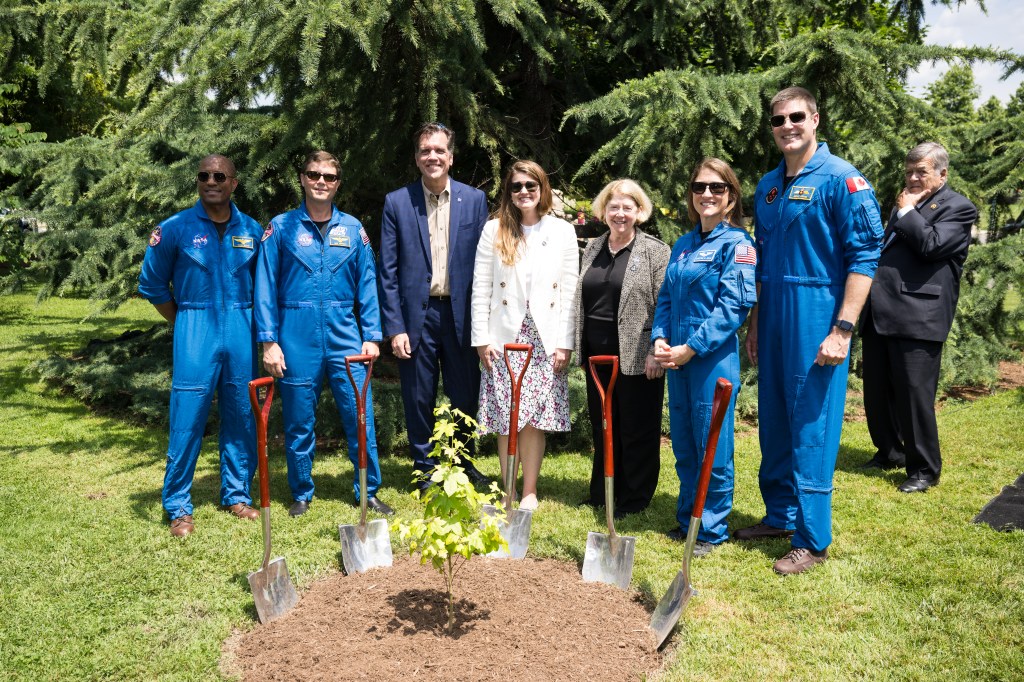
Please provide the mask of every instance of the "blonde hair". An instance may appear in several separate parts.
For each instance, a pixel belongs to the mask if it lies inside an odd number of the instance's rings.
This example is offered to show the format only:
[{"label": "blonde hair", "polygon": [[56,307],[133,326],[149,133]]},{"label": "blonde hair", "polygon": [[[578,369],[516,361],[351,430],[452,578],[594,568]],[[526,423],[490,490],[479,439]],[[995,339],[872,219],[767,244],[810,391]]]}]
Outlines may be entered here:
[{"label": "blonde hair", "polygon": [[616,194],[632,199],[638,208],[637,223],[647,222],[653,211],[653,204],[647,195],[637,182],[628,178],[621,178],[608,183],[599,193],[592,203],[592,214],[603,222],[606,205]]},{"label": "blonde hair", "polygon": [[706,169],[719,175],[729,187],[729,197],[731,202],[727,209],[727,218],[729,223],[738,227],[743,227],[742,195],[739,181],[729,164],[719,158],[709,157],[701,161],[694,170],[690,178],[690,182],[686,189],[689,195],[689,199],[687,203],[687,211],[691,224],[697,224],[700,220],[700,216],[694,205],[694,195],[690,187],[702,170]]},{"label": "blonde hair", "polygon": [[540,195],[537,210],[541,217],[548,214],[553,206],[553,194],[547,174],[539,164],[529,160],[518,160],[511,165],[502,183],[498,209],[493,216],[499,221],[495,244],[495,248],[505,265],[514,265],[518,259],[520,245],[524,239],[522,227],[522,213],[512,200],[510,185],[515,174],[520,173],[528,175],[538,182]]}]

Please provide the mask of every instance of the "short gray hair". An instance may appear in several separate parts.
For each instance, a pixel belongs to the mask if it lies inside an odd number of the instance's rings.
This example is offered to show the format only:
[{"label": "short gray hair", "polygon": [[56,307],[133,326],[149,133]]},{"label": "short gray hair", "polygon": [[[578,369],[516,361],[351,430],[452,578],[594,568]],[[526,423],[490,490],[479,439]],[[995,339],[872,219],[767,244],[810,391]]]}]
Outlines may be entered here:
[{"label": "short gray hair", "polygon": [[940,172],[948,169],[949,163],[949,156],[947,151],[939,142],[922,142],[908,152],[906,159],[906,163],[917,163],[926,159],[930,159],[934,172]]}]

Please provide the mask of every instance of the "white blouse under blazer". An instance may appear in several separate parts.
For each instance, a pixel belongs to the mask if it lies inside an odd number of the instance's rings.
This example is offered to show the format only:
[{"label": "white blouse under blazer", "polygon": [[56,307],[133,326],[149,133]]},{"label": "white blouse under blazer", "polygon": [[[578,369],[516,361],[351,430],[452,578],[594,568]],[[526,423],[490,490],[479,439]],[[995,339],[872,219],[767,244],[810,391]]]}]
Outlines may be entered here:
[{"label": "white blouse under blazer", "polygon": [[[566,221],[547,215],[536,225],[529,241],[530,249],[521,243],[519,260],[512,266],[505,265],[494,246],[499,222],[495,219],[486,222],[477,247],[473,278],[471,341],[472,346],[494,345],[500,351],[506,343],[514,343],[527,313],[527,300],[546,354],[551,356],[557,348],[574,350],[575,316],[574,296],[579,272],[579,253],[574,228]],[[526,268],[531,268],[531,284],[528,300],[526,292]]]}]

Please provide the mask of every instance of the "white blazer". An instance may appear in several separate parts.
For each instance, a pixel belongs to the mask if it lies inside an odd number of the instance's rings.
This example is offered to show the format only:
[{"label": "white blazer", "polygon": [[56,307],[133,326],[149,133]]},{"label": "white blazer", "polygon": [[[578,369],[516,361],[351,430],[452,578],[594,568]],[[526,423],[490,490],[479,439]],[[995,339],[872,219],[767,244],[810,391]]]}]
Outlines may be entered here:
[{"label": "white blazer", "polygon": [[531,239],[532,249],[513,266],[505,265],[494,246],[499,222],[495,219],[486,223],[477,247],[472,294],[471,344],[475,347],[494,344],[500,351],[506,343],[514,343],[527,312],[527,300],[525,290],[526,269],[530,267],[532,275],[529,309],[535,322],[546,354],[551,355],[558,348],[574,350],[575,314],[574,297],[579,271],[578,247],[574,228],[566,221],[547,215],[534,229],[540,231]]}]

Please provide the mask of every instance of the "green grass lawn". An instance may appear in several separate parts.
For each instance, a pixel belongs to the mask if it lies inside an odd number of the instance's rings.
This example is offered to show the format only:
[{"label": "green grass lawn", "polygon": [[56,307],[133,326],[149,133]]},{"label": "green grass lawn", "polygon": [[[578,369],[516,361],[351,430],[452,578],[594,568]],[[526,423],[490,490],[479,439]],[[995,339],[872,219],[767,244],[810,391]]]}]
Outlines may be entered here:
[{"label": "green grass lawn", "polygon": [[[218,473],[215,437],[205,440],[193,490],[197,534],[183,542],[170,537],[160,504],[166,433],[90,413],[77,402],[43,388],[25,367],[50,352],[68,353],[96,336],[108,338],[158,320],[149,304],[135,300],[115,312],[82,322],[92,307],[87,301],[53,300],[37,307],[29,294],[0,298],[0,665],[0,679],[219,679],[220,643],[235,630],[255,627],[255,613],[246,578],[263,556],[259,529],[218,510]],[[939,419],[946,463],[942,484],[924,495],[903,496],[894,489],[900,473],[861,473],[855,466],[873,454],[864,423],[846,425],[835,483],[835,538],[830,560],[804,576],[778,578],[769,567],[788,547],[783,541],[727,545],[697,562],[691,577],[699,592],[685,613],[663,678],[669,680],[1024,680],[1024,532],[1002,533],[969,522],[983,504],[1024,470],[1024,390],[944,408]],[[317,497],[307,516],[292,520],[280,442],[271,446],[276,555],[283,555],[300,590],[316,579],[339,571],[338,523],[358,520],[352,501],[352,469],[346,457],[324,452],[315,465]],[[541,506],[534,518],[531,553],[581,563],[587,531],[601,529],[604,516],[575,506],[586,494],[590,457],[569,453],[549,456],[542,471]],[[661,484],[652,507],[618,525],[620,532],[638,537],[633,586],[655,602],[676,574],[681,548],[662,534],[674,524],[676,482],[670,450],[663,451]],[[757,436],[738,438],[734,528],[759,520],[764,511],[757,488]],[[385,487],[379,494],[402,515],[414,515],[418,505],[401,491],[411,468],[402,456],[383,460]],[[480,460],[485,473],[497,473],[495,456]]]}]

